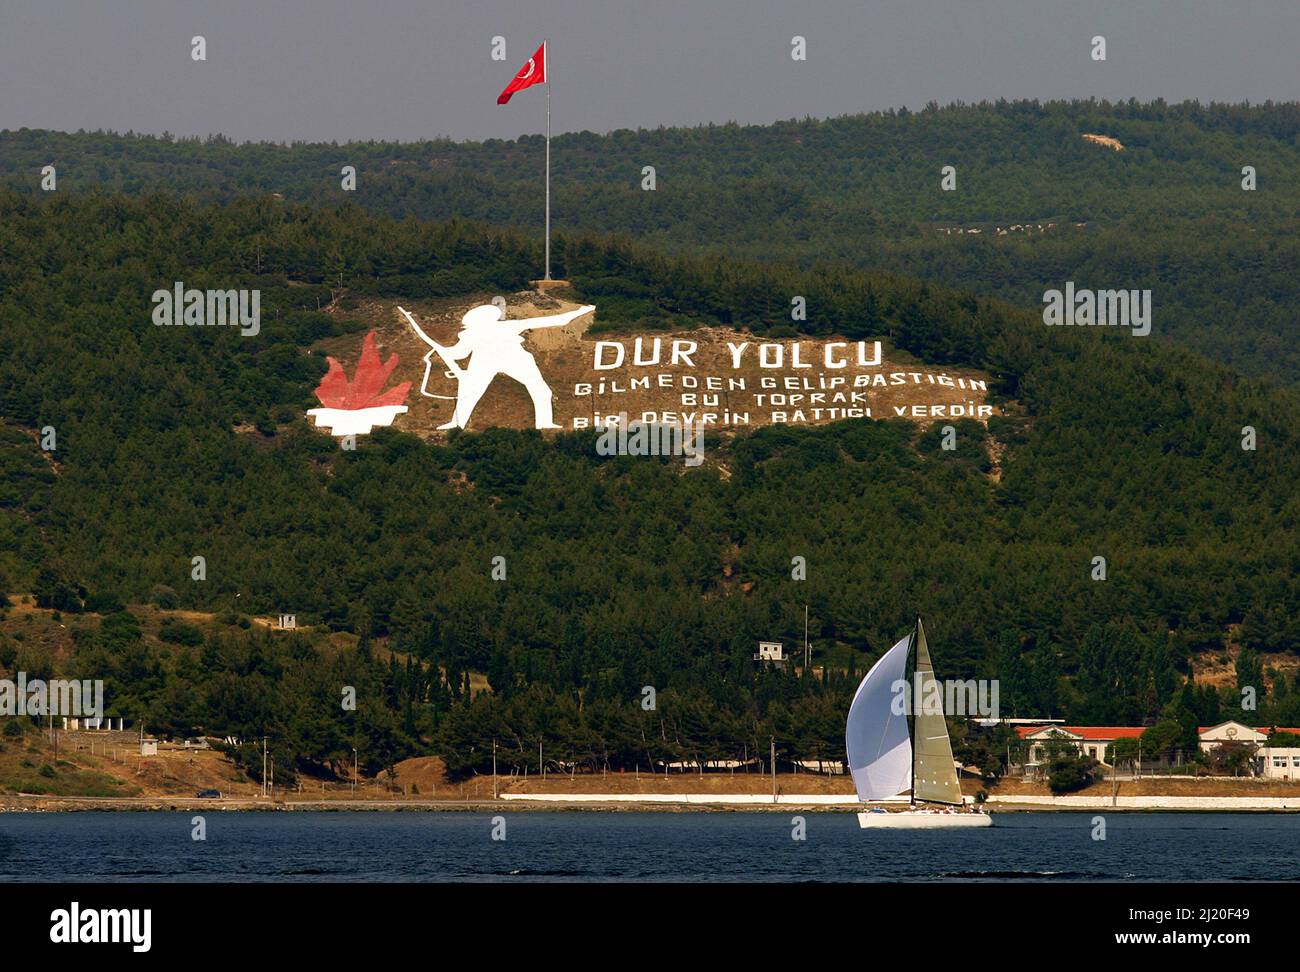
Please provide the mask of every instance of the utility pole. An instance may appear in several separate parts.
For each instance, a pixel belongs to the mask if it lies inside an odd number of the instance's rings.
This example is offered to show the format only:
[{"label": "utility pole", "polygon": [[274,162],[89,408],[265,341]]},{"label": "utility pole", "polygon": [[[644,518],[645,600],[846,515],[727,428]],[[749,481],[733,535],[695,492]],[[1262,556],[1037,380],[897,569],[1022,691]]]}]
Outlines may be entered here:
[{"label": "utility pole", "polygon": [[262,737],[263,745],[263,762],[262,785],[262,795],[265,799],[267,795],[267,736]]},{"label": "utility pole", "polygon": [[777,803],[777,783],[776,772],[775,751],[774,736],[770,736],[770,751],[771,767],[773,804]]},{"label": "utility pole", "polygon": [[809,609],[807,604],[805,604],[805,643],[804,672],[805,676],[808,674],[810,661],[809,632]]},{"label": "utility pole", "polygon": [[497,761],[497,742],[494,737],[493,742],[493,800],[498,799]]},{"label": "utility pole", "polygon": [[352,793],[355,797],[356,786],[358,774],[358,751],[356,747],[351,747],[354,754],[354,770],[351,785]]}]

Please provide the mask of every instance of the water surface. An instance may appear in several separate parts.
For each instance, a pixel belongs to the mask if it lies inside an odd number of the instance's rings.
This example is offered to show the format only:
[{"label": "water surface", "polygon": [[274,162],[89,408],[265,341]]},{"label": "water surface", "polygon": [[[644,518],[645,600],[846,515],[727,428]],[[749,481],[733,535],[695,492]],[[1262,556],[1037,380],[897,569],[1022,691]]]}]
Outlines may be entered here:
[{"label": "water surface", "polygon": [[0,881],[294,882],[357,881],[404,882],[437,881],[968,881],[972,880],[1149,881],[1300,880],[1300,814],[1114,813],[1104,815],[1106,840],[1094,840],[1096,813],[996,814],[993,828],[961,831],[861,831],[850,813],[803,813],[806,840],[792,840],[796,815],[767,812],[528,812],[503,813],[506,840],[493,840],[494,814],[459,812],[208,812],[205,842],[191,839],[193,813],[145,812],[0,813]]}]

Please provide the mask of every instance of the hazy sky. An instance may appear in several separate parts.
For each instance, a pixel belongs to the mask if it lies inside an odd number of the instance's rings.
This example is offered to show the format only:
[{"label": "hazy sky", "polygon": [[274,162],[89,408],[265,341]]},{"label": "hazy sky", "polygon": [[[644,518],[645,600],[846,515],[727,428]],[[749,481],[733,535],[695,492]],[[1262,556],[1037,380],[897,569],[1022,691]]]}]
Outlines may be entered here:
[{"label": "hazy sky", "polygon": [[[731,121],[758,123],[807,115],[819,117],[961,99],[1088,97],[1218,101],[1300,100],[1300,0],[648,0],[478,0],[462,3],[409,0],[0,0],[0,128],[107,129],[199,135],[220,132],[239,140],[336,140],[511,137],[542,130],[545,106],[542,87],[520,93],[506,108],[495,105],[496,96],[544,37],[551,40],[554,131],[630,128]],[[189,41],[198,34],[207,40],[207,62],[192,61]],[[807,37],[808,61],[791,60],[791,36]],[[1090,60],[1090,39],[1106,36],[1108,61]],[[507,61],[490,59],[494,35],[507,38]]]}]

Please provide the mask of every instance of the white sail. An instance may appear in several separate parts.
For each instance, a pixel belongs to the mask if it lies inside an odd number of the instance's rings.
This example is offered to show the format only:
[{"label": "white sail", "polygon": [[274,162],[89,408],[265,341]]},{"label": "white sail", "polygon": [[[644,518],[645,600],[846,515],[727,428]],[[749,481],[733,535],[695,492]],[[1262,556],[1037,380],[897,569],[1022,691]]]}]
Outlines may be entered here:
[{"label": "white sail", "polygon": [[944,697],[935,678],[923,627],[918,618],[916,631],[917,641],[916,678],[919,687],[920,703],[914,715],[915,747],[916,758],[914,796],[918,800],[959,805],[963,802],[942,705],[931,705]]},{"label": "white sail", "polygon": [[910,639],[910,635],[902,639],[873,666],[857,689],[847,717],[846,744],[849,768],[859,799],[863,801],[877,800],[897,795],[911,787],[912,751],[905,714],[895,714],[893,702],[895,683],[904,679]]}]

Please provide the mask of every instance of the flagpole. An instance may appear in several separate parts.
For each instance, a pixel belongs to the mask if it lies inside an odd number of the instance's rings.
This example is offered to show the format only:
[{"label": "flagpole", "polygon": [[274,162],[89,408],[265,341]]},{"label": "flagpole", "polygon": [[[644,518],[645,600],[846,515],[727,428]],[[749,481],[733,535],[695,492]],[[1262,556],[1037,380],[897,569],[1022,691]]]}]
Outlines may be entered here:
[{"label": "flagpole", "polygon": [[549,46],[549,42],[544,40],[543,51],[543,61],[547,91],[546,102],[545,192],[545,255],[544,280],[550,280],[550,161],[551,119],[551,88]]}]

